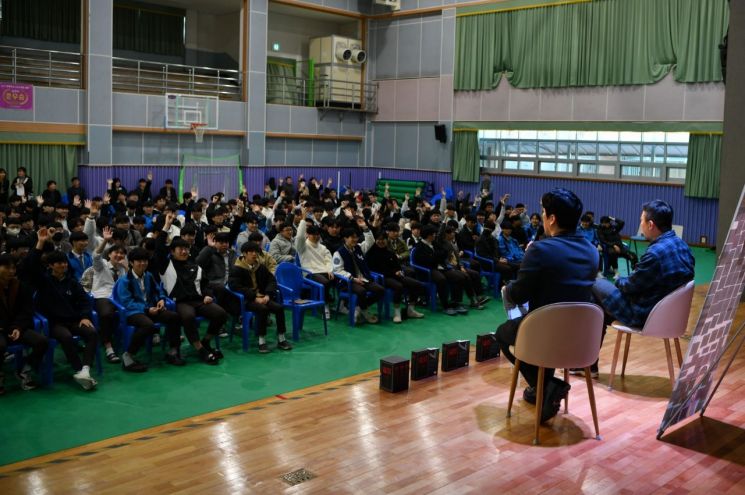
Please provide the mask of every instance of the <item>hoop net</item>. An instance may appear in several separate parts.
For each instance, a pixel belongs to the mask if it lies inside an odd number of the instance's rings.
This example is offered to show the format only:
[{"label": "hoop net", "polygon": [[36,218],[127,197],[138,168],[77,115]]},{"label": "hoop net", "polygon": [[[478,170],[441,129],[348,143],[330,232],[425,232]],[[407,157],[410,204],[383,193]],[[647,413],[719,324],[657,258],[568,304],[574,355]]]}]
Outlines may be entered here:
[{"label": "hoop net", "polygon": [[194,133],[196,143],[202,143],[207,124],[205,123],[194,122],[190,124],[192,132]]}]

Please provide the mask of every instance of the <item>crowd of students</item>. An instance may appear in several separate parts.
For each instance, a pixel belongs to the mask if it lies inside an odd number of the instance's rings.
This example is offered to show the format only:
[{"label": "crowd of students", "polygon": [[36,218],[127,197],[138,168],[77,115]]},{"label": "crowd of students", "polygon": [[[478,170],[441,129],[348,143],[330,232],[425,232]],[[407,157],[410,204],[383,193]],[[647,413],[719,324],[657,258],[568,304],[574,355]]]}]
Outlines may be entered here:
[{"label": "crowd of students", "polygon": [[[220,193],[201,199],[196,188],[179,196],[170,179],[153,195],[151,173],[128,192],[117,178],[108,180],[104,196],[88,198],[77,177],[72,179],[65,201],[52,180],[41,194],[35,195],[31,179],[21,167],[12,183],[0,168],[0,280],[0,357],[12,345],[25,345],[32,349],[17,375],[24,389],[34,388],[33,370],[38,367],[48,346],[47,337],[57,339],[72,369],[74,379],[86,390],[98,385],[90,372],[98,345],[103,349],[106,360],[134,373],[148,370],[136,356],[149,337],[160,338],[159,324],[165,328],[166,361],[175,366],[187,364],[181,355],[181,331],[203,362],[215,366],[224,357],[213,341],[224,332],[231,316],[238,318],[242,309],[254,312],[259,353],[271,352],[266,338],[268,325],[276,325],[278,350],[291,351],[275,274],[278,263],[298,264],[310,278],[324,286],[325,316],[330,317],[336,287],[356,293],[355,322],[378,323],[378,317],[370,308],[384,297],[386,288],[393,292],[393,323],[424,316],[416,307],[425,300],[425,281],[434,282],[444,314],[453,316],[484,309],[490,298],[484,293],[480,270],[498,270],[503,282],[516,278],[527,244],[544,236],[540,214],[527,215],[524,204],[508,205],[509,193],[493,202],[488,187],[473,199],[461,192],[449,199],[444,188],[438,200],[430,204],[418,190],[399,201],[386,192],[380,198],[372,191],[336,191],[331,180],[296,178],[270,179],[262,193],[249,197],[245,188],[238,197],[227,199]],[[127,347],[116,352],[114,338],[121,319],[136,329]],[[597,228],[583,219],[582,228],[594,235],[593,243],[614,242],[603,221]],[[48,320],[48,337],[33,331],[33,310]],[[196,316],[208,320],[206,335],[200,336]],[[623,222],[616,220],[610,229],[619,232]],[[244,309],[232,290],[245,296]],[[78,351],[78,340],[86,347],[81,357]],[[5,391],[0,374],[0,393]]]}]

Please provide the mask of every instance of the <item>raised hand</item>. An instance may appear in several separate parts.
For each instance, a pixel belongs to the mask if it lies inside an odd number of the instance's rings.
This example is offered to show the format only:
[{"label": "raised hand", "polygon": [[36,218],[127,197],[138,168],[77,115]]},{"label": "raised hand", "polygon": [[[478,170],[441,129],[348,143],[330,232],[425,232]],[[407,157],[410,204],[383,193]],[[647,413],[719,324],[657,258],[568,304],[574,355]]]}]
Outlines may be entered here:
[{"label": "raised hand", "polygon": [[511,194],[507,193],[500,197],[500,203],[504,205],[509,199]]},{"label": "raised hand", "polygon": [[367,226],[367,224],[364,218],[362,217],[357,217],[356,220],[357,225],[361,228],[365,229]]},{"label": "raised hand", "polygon": [[111,188],[113,184],[113,179],[109,178],[106,181],[107,185],[107,189],[111,189]]},{"label": "raised hand", "polygon": [[107,226],[103,228],[102,233],[103,239],[105,243],[110,243],[113,237],[113,230],[108,226]]},{"label": "raised hand", "polygon": [[191,189],[192,198],[195,200],[198,199],[198,188],[195,186],[194,185]]},{"label": "raised hand", "polygon": [[404,196],[404,200],[408,202],[410,198],[410,197],[409,193],[405,193]]},{"label": "raised hand", "polygon": [[103,197],[103,204],[109,204],[111,199],[111,195],[110,197],[109,193],[105,193]]},{"label": "raised hand", "polygon": [[415,196],[420,196],[422,191],[421,192],[421,187],[417,187],[415,191]]},{"label": "raised hand", "polygon": [[329,187],[333,184],[333,180],[330,176],[327,180],[327,187]]},{"label": "raised hand", "polygon": [[41,245],[42,247],[45,242],[46,242],[50,240],[52,235],[47,227],[41,227],[37,232],[37,246]]},{"label": "raised hand", "polygon": [[153,178],[153,174],[151,170],[149,170],[146,175],[147,181],[152,182]]},{"label": "raised hand", "polygon": [[44,201],[43,197],[39,195],[40,196],[36,196],[36,198],[35,198],[38,205],[38,206],[42,206],[44,202]]},{"label": "raised hand", "polygon": [[209,247],[214,247],[215,245],[215,234],[213,233],[209,233],[206,238],[207,244]]},{"label": "raised hand", "polygon": [[73,199],[73,206],[77,207],[78,209],[81,205],[81,199],[79,195],[75,195]]}]

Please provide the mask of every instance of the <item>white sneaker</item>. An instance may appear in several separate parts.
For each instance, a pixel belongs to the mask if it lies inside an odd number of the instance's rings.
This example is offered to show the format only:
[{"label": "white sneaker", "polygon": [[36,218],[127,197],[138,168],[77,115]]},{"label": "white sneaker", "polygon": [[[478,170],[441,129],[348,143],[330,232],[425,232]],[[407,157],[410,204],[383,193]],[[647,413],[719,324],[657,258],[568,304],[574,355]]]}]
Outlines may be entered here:
[{"label": "white sneaker", "polygon": [[363,311],[362,314],[365,320],[369,323],[376,323],[378,322],[378,318],[375,314],[371,313],[368,308],[368,310]]},{"label": "white sneaker", "polygon": [[618,281],[620,278],[620,274],[617,272],[616,272],[613,277],[613,278],[614,281]]},{"label": "white sneaker", "polygon": [[416,310],[414,305],[409,305],[407,309],[407,316],[410,318],[423,318],[424,314],[419,312]]},{"label": "white sneaker", "polygon": [[354,320],[355,324],[359,323],[362,318],[362,312],[360,307],[358,307],[355,309]]},{"label": "white sneaker", "polygon": [[395,323],[401,323],[402,321],[401,312],[400,308],[394,308],[394,315],[392,321]]},{"label": "white sneaker", "polygon": [[90,375],[90,370],[88,366],[83,366],[82,369],[73,375],[74,380],[85,390],[90,390],[94,388],[97,383]]},{"label": "white sneaker", "polygon": [[161,342],[161,338],[160,333],[154,333],[152,339],[152,345],[155,346],[159,345]]},{"label": "white sneaker", "polygon": [[331,318],[331,312],[328,304],[327,303],[324,307],[324,311],[326,320],[330,320]]},{"label": "white sneaker", "polygon": [[341,301],[338,311],[339,314],[347,314],[350,312],[349,311],[344,301]]}]

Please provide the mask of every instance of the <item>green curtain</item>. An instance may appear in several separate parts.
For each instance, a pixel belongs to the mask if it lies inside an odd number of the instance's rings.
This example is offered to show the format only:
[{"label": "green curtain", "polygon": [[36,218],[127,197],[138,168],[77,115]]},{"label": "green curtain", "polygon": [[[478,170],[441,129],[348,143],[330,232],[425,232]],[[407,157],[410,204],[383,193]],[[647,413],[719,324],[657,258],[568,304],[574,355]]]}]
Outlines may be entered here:
[{"label": "green curtain", "polygon": [[301,105],[303,96],[300,92],[298,82],[295,78],[296,76],[296,61],[287,59],[267,59],[267,76],[266,103],[297,105]]},{"label": "green curtain", "polygon": [[685,184],[685,196],[707,198],[718,198],[720,185],[721,135],[713,134],[691,134],[689,138],[688,153],[688,159]]},{"label": "green curtain", "polygon": [[14,179],[17,168],[22,166],[26,168],[28,175],[33,179],[34,195],[40,194],[44,189],[48,180],[55,180],[58,185],[58,189],[63,193],[69,186],[71,178],[77,174],[77,146],[71,145],[10,144],[0,144],[0,162],[7,172],[10,180]]},{"label": "green curtain", "polygon": [[113,49],[136,51],[144,53],[177,56],[183,56],[185,51],[184,40],[184,27],[185,11],[168,12],[115,4],[113,14]]},{"label": "green curtain", "polygon": [[474,130],[455,130],[453,133],[453,164],[452,168],[453,176],[453,180],[457,181],[479,183],[480,159],[480,153],[478,139],[478,132]]},{"label": "green curtain", "polygon": [[512,86],[519,88],[543,88],[648,84],[659,81],[672,69],[678,82],[709,82],[722,80],[719,49],[728,28],[729,12],[727,0],[595,0],[583,3],[476,14],[461,14],[456,21],[456,47],[454,85],[456,90],[487,90],[496,88],[503,72]]},{"label": "green curtain", "polygon": [[80,43],[81,23],[81,0],[2,0],[2,14],[0,22],[0,34],[4,36],[24,38],[46,41],[66,43]]}]

